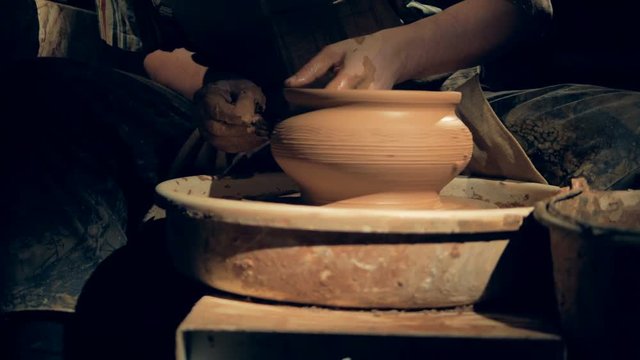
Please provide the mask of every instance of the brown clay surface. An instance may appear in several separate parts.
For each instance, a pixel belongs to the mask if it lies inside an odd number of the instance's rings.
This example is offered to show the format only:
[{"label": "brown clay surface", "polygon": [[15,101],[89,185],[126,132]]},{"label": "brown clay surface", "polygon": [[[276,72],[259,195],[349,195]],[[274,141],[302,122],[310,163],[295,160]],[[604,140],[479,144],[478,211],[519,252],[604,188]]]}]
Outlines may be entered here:
[{"label": "brown clay surface", "polygon": [[[284,202],[297,198],[295,185],[283,174],[264,174],[250,179],[230,179],[216,180],[206,177],[193,177],[170,180],[160,185],[158,192],[170,202],[164,205],[170,210],[167,217],[170,252],[178,269],[186,274],[214,287],[235,293],[268,299],[309,304],[366,308],[431,308],[471,304],[481,297],[510,236],[517,232],[534,202],[556,193],[558,188],[542,185],[459,178],[451,182],[442,192],[448,196],[455,196],[490,203],[517,204],[521,207],[477,210],[437,210],[347,209],[302,205]],[[238,200],[224,199],[231,196]]]},{"label": "brown clay surface", "polygon": [[[455,114],[455,105],[460,99],[459,93],[386,90],[349,90],[287,89],[286,95],[291,104],[318,109],[285,120],[276,127],[272,139],[272,152],[284,171],[298,183],[305,199],[312,204],[348,203],[371,204],[388,203],[399,209],[403,203],[409,208],[427,207],[426,196],[405,196],[412,193],[430,194],[434,199],[442,188],[463,170],[471,158],[473,144],[470,132]],[[434,208],[442,208],[442,202],[433,200]]]},{"label": "brown clay surface", "polygon": [[349,199],[326,204],[323,206],[335,208],[361,208],[384,209],[411,210],[461,210],[484,209],[497,209],[498,205],[480,200],[448,196],[441,196],[430,193],[394,193],[390,194],[375,194],[375,195]]},{"label": "brown clay surface", "polygon": [[[234,293],[281,301],[344,307],[375,308],[433,308],[472,304],[483,295],[491,274],[507,243],[507,239],[496,236],[485,241],[454,242],[456,237],[432,236],[382,235],[375,237],[365,234],[325,233],[264,228],[209,222],[200,228],[199,233],[193,234],[191,220],[180,220],[174,216],[169,219],[170,235],[176,245],[184,247],[186,234],[195,235],[199,242],[195,247],[200,252],[195,259],[187,258],[177,262],[178,268],[185,269],[211,286]],[[205,234],[216,234],[214,239]]]},{"label": "brown clay surface", "polygon": [[291,103],[298,107],[309,109],[318,109],[339,106],[352,103],[362,103],[395,104],[401,103],[406,104],[420,105],[429,104],[438,104],[457,105],[461,100],[462,96],[460,92],[448,91],[443,91],[431,92],[427,91],[395,90],[334,90],[312,89],[297,89],[289,88],[284,90],[285,97]]},{"label": "brown clay surface", "polygon": [[640,192],[636,191],[587,191],[574,198],[558,202],[551,205],[555,211],[564,217],[569,218],[576,223],[591,227],[603,227],[621,230],[633,230],[640,231]]},{"label": "brown clay surface", "polygon": [[497,205],[500,209],[478,210],[408,210],[359,208],[358,210],[305,205],[299,196],[297,185],[283,173],[260,174],[248,179],[215,179],[209,176],[195,176],[169,180],[158,185],[157,192],[165,201],[164,207],[177,206],[194,218],[201,219],[212,219],[228,223],[301,230],[409,234],[442,234],[517,231],[522,223],[522,219],[531,213],[536,202],[557,194],[560,189],[549,185],[459,177],[450,182],[441,192],[443,196],[471,199]]},{"label": "brown clay surface", "polygon": [[199,300],[180,326],[179,332],[194,330],[302,333],[331,334],[416,336],[467,337],[493,339],[560,340],[557,330],[540,319],[501,314],[482,315],[467,309],[452,311],[414,311],[410,312],[392,311],[350,311],[280,305],[274,306],[207,296]]}]

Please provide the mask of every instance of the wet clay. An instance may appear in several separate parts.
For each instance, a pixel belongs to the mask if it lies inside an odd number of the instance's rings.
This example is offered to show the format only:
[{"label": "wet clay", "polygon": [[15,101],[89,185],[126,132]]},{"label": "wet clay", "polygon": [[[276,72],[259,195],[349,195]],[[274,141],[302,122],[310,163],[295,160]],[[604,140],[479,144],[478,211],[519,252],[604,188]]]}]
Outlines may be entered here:
[{"label": "wet clay", "polygon": [[361,76],[361,80],[357,87],[359,89],[368,89],[375,80],[376,67],[368,56],[363,57],[363,64],[364,72]]},{"label": "wet clay", "polygon": [[463,204],[440,200],[439,191],[464,169],[470,160],[473,146],[471,133],[455,114],[455,108],[461,97],[460,93],[388,90],[350,90],[286,89],[285,96],[290,103],[313,110],[287,119],[277,126],[272,137],[272,151],[276,160],[285,172],[298,183],[304,199],[311,204],[337,206],[437,209],[458,208],[478,208],[471,201]]},{"label": "wet clay", "polygon": [[[382,194],[375,194],[373,198],[362,197],[333,202],[322,206],[338,208],[373,207],[377,208],[405,210],[452,210],[475,209],[496,209],[500,206],[476,199],[471,199],[448,196],[434,196],[430,193],[425,193],[397,194],[391,193],[386,202]],[[403,197],[407,197],[399,202]]]}]

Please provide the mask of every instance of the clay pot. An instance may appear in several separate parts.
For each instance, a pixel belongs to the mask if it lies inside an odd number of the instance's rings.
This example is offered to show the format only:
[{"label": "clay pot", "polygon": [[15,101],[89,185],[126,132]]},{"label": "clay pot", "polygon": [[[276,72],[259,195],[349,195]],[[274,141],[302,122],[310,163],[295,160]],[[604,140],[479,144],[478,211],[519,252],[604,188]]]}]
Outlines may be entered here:
[{"label": "clay pot", "polygon": [[[609,358],[613,348],[625,355],[619,358],[638,358],[640,351],[631,339],[636,339],[640,334],[638,327],[640,320],[640,287],[637,277],[640,271],[640,191],[592,191],[583,179],[573,179],[572,190],[536,204],[534,216],[549,229],[556,295],[564,336],[570,350],[576,352],[576,358],[586,354],[590,358]],[[603,356],[592,357],[595,351],[604,351]]]},{"label": "clay pot", "polygon": [[413,207],[442,208],[438,194],[442,188],[463,170],[470,160],[473,146],[471,133],[456,115],[455,110],[462,97],[458,92],[406,91],[394,90],[346,90],[336,91],[320,89],[285,89],[285,98],[293,105],[310,111],[288,118],[276,126],[272,139],[272,151],[275,159],[285,172],[299,184],[304,199],[311,204],[322,205]]}]

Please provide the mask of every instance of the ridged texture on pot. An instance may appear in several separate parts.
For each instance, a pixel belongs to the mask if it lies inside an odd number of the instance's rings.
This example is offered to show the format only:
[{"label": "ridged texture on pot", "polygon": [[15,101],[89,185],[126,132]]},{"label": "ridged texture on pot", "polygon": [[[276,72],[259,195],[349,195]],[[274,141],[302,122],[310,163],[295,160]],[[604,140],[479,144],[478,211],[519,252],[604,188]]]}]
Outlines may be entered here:
[{"label": "ridged texture on pot", "polygon": [[[455,114],[455,106],[460,97],[444,98],[442,93],[433,93],[439,102],[431,100],[429,91],[418,95],[413,92],[391,91],[382,100],[377,98],[377,91],[355,91],[361,94],[358,99],[344,99],[336,92],[322,95],[335,97],[331,103],[325,98],[318,100],[318,106],[329,106],[286,119],[275,128],[272,139],[272,152],[283,170],[299,184],[306,199],[317,204],[323,204],[366,196],[370,196],[371,202],[406,202],[417,201],[422,197],[435,197],[442,188],[463,170],[470,160],[473,146],[471,133]],[[366,99],[369,92],[373,99]]]}]

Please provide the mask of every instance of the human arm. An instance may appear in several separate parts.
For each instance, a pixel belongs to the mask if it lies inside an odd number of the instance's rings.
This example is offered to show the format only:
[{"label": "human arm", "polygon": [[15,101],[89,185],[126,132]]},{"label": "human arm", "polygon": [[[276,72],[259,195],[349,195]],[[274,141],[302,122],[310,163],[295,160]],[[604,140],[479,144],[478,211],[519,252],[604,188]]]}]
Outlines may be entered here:
[{"label": "human arm", "polygon": [[183,48],[179,48],[172,51],[157,50],[147,55],[144,61],[145,69],[151,79],[172,89],[193,100],[202,135],[216,148],[223,151],[234,153],[247,151],[259,146],[267,140],[266,128],[262,114],[266,105],[266,99],[260,88],[251,81],[239,78],[231,74],[215,74],[215,78],[206,77],[208,68],[194,61],[193,53]]},{"label": "human arm", "polygon": [[[193,53],[185,48],[188,41],[182,36],[183,32],[177,28],[178,23],[172,19],[163,17],[160,11],[149,3],[147,7],[128,1],[111,2],[107,0],[97,0],[98,17],[101,37],[110,50],[108,54],[127,61],[117,61],[116,66],[124,70],[135,69],[135,73],[144,75],[194,101],[194,111],[203,136],[218,149],[227,152],[246,151],[267,140],[262,131],[261,122],[265,101],[261,91],[256,85],[248,81],[238,81],[237,76],[232,79],[221,76],[205,76],[209,68],[194,60]],[[164,9],[163,14],[172,13]],[[126,63],[128,66],[118,66]]]},{"label": "human arm", "polygon": [[480,64],[501,51],[511,43],[527,36],[534,30],[530,15],[520,7],[507,0],[466,0],[452,6],[437,14],[404,26],[383,30],[361,38],[350,39],[327,46],[316,56],[285,82],[286,86],[297,87],[308,85],[332,69],[336,74],[326,87],[333,89],[366,88],[375,89],[387,89],[398,83],[411,79],[422,78]]},{"label": "human arm", "polygon": [[194,95],[202,86],[207,67],[197,63],[193,59],[193,53],[184,48],[178,48],[172,51],[158,50],[150,52],[144,59],[144,68],[146,72],[151,79],[180,93],[187,98],[193,100]]}]

